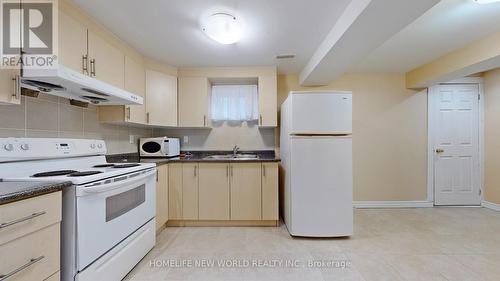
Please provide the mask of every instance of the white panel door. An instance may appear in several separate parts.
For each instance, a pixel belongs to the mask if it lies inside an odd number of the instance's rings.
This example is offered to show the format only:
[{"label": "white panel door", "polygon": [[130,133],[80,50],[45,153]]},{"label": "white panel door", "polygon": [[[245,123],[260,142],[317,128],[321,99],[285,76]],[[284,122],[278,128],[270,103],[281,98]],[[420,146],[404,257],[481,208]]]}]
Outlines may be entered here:
[{"label": "white panel door", "polygon": [[479,149],[479,123],[478,96],[479,92],[478,85],[444,85],[438,87],[435,93],[435,131],[434,183],[435,205],[480,205]]},{"label": "white panel door", "polygon": [[352,133],[352,94],[348,93],[320,92],[313,92],[309,93],[292,93],[292,115],[291,134],[348,134]]},{"label": "white panel door", "polygon": [[288,229],[292,235],[300,236],[327,237],[351,235],[353,230],[352,187],[353,178],[352,173],[352,137],[317,136],[313,137],[300,137],[294,136],[291,140],[291,168],[290,175],[291,211]]}]

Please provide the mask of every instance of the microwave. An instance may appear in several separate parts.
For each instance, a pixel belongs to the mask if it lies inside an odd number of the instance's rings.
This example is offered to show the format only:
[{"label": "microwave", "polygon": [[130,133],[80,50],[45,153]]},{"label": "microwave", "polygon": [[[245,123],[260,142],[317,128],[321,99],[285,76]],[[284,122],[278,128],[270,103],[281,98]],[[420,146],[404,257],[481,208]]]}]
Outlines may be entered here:
[{"label": "microwave", "polygon": [[140,138],[139,148],[140,156],[143,157],[165,157],[169,158],[174,157],[178,157],[180,154],[180,147],[179,138],[158,137],[153,138]]}]

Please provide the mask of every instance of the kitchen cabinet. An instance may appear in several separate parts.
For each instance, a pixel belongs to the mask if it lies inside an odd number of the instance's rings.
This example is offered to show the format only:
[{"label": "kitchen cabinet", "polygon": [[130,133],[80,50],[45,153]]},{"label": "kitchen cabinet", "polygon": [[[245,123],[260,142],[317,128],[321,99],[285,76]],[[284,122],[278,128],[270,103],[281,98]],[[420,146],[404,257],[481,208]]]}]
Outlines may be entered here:
[{"label": "kitchen cabinet", "polygon": [[230,196],[229,173],[229,163],[199,163],[199,220],[230,220],[230,201],[229,194]]},{"label": "kitchen cabinet", "polygon": [[169,201],[168,192],[169,192],[168,185],[168,165],[162,165],[157,167],[156,193],[156,230],[158,231],[167,222],[169,215],[169,204],[168,206]]},{"label": "kitchen cabinet", "polygon": [[16,91],[16,78],[19,74],[19,70],[11,69],[0,69],[0,104],[20,104],[21,102],[20,90],[19,87]]},{"label": "kitchen cabinet", "polygon": [[231,163],[230,167],[231,203],[231,220],[262,220],[261,206],[262,202],[261,197],[261,163]]},{"label": "kitchen cabinet", "polygon": [[174,76],[151,70],[146,70],[146,106],[147,124],[159,126],[177,126],[177,78]]},{"label": "kitchen cabinet", "polygon": [[145,83],[146,83],[144,62],[142,58],[138,59],[135,59],[129,56],[125,56],[124,74],[125,76],[124,84],[125,90],[140,96],[144,98],[144,103],[141,105],[129,105],[125,106],[125,121],[128,122],[140,124],[146,124],[146,98],[145,93],[146,87]]},{"label": "kitchen cabinet", "polygon": [[169,190],[168,194],[169,198],[169,219],[173,219],[177,220],[181,219],[188,220],[198,220],[198,180],[199,174],[198,167],[198,163],[174,163],[169,165]]},{"label": "kitchen cabinet", "polygon": [[59,36],[58,40],[59,44],[58,49],[58,63],[78,72],[88,75],[87,40],[87,29],[84,25],[63,12],[59,12],[58,20],[59,22]]},{"label": "kitchen cabinet", "polygon": [[198,220],[198,177],[199,179],[198,163],[183,163],[182,168],[182,215],[183,219],[188,220]]},{"label": "kitchen cabinet", "polygon": [[115,47],[95,32],[91,30],[88,30],[88,69],[90,76],[120,88],[124,89],[125,55],[119,48]]},{"label": "kitchen cabinet", "polygon": [[210,84],[207,77],[178,77],[178,95],[179,127],[208,127],[208,106],[209,90]]},{"label": "kitchen cabinet", "polygon": [[259,76],[258,81],[259,105],[259,116],[258,123],[260,127],[277,127],[277,75],[263,75],[263,76]]},{"label": "kitchen cabinet", "polygon": [[[62,196],[60,191],[6,204],[0,206],[0,223],[9,223],[0,228],[0,274],[5,275],[13,272],[12,280],[45,280],[55,274],[57,276],[60,269],[60,224],[62,216]],[[4,278],[11,280],[8,276]],[[24,266],[29,263],[29,267]]]},{"label": "kitchen cabinet", "polygon": [[279,199],[278,186],[278,163],[274,162],[269,163],[265,162],[262,165],[262,220],[279,220],[278,205]]},{"label": "kitchen cabinet", "polygon": [[168,199],[169,201],[168,206],[169,212],[168,210],[169,219],[178,220],[183,219],[182,212],[182,163],[174,163],[168,165]]}]

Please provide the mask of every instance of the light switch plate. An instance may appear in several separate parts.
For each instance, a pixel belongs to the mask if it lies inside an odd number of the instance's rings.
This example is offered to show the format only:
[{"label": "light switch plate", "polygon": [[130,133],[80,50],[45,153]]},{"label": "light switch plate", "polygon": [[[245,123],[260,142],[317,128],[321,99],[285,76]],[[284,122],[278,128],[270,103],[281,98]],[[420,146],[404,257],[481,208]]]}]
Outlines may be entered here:
[{"label": "light switch plate", "polygon": [[188,136],[184,136],[183,139],[183,143],[186,144],[189,142],[189,137]]},{"label": "light switch plate", "polygon": [[135,136],[133,135],[129,135],[129,143],[131,144],[135,144]]}]

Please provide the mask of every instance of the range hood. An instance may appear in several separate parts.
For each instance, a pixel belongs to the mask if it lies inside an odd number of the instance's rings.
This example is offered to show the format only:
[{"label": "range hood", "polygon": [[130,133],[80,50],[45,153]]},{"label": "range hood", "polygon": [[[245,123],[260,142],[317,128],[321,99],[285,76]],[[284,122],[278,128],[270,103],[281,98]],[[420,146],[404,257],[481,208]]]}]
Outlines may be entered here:
[{"label": "range hood", "polygon": [[134,94],[109,84],[60,65],[54,69],[23,69],[23,74],[20,80],[22,87],[57,96],[84,102],[102,105],[132,105],[143,104],[143,98]]}]

